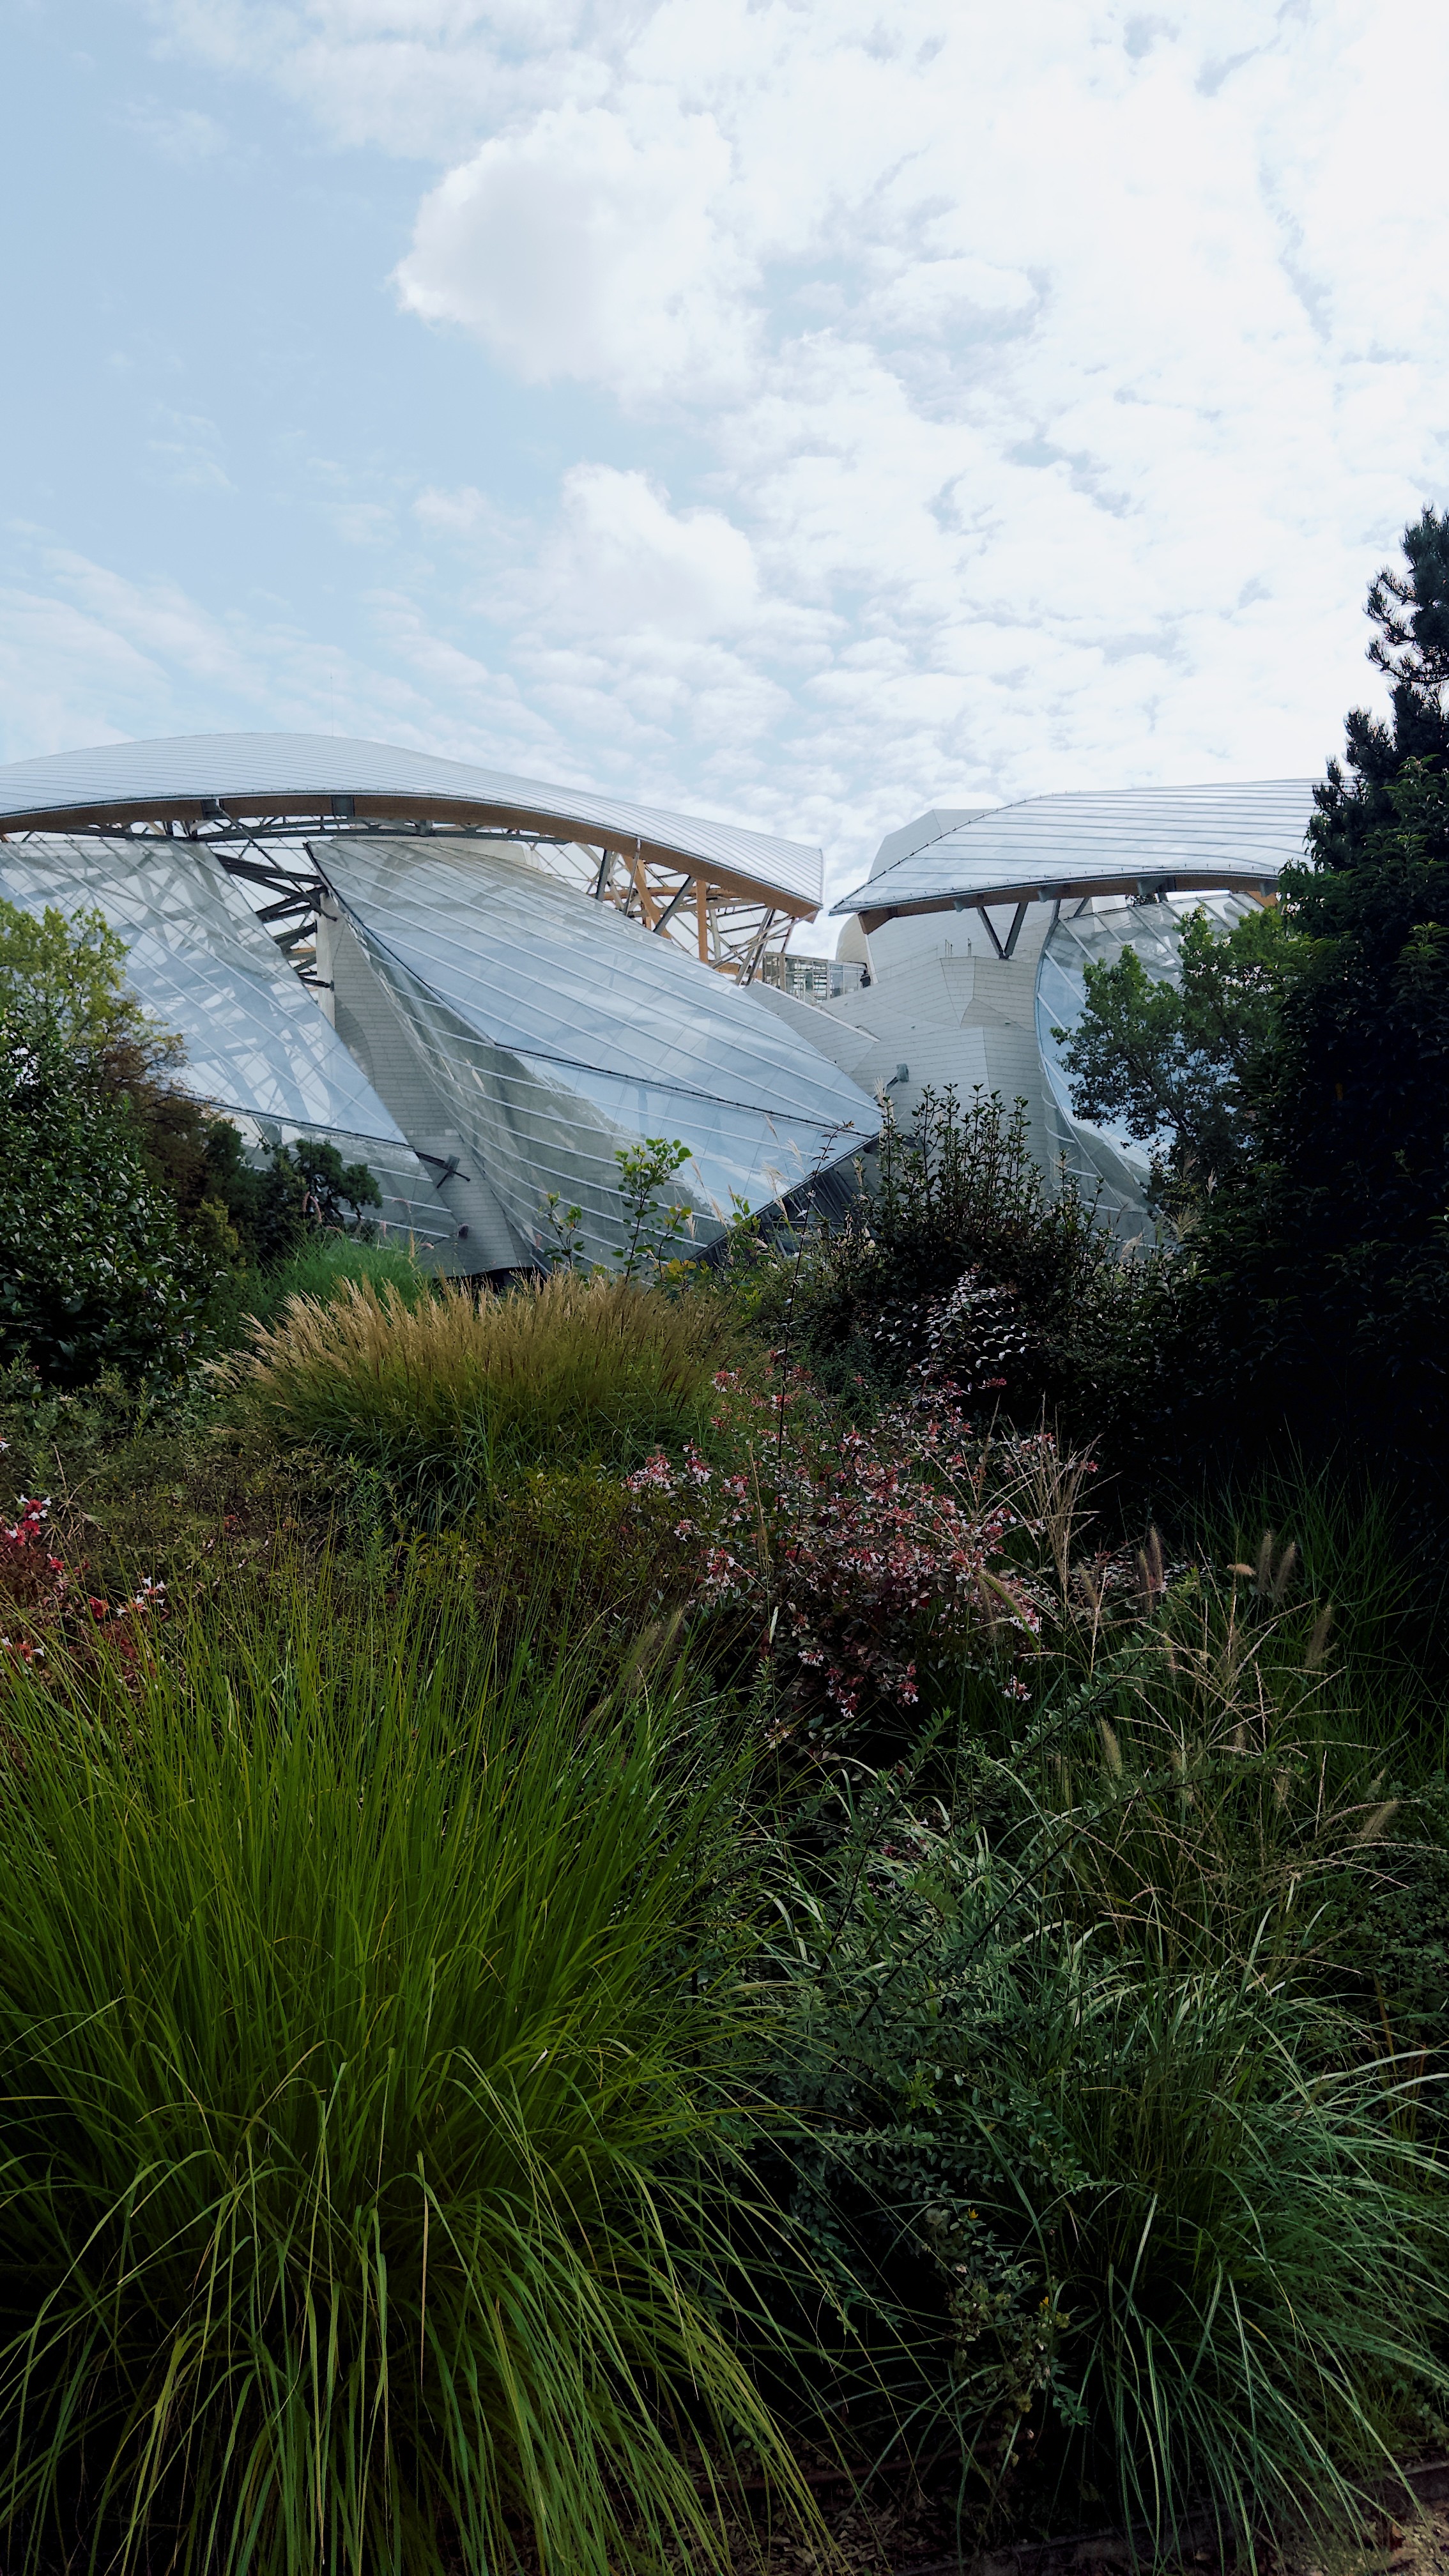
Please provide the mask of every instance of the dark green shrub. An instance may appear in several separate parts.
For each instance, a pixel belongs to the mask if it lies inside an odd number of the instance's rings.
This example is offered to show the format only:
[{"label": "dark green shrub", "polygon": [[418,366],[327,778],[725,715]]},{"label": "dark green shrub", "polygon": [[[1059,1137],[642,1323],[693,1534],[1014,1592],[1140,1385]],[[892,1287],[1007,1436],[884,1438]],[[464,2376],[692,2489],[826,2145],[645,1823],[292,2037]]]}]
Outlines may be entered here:
[{"label": "dark green shrub", "polygon": [[[1430,2438],[1449,2391],[1442,2365],[1447,2239],[1437,2171],[1405,2135],[1422,2068],[1389,2063],[1303,1995],[1247,1941],[1193,1960],[1153,1916],[1149,1833],[1136,1823],[1135,1906],[1114,1906],[1068,1862],[1074,1835],[1057,1819],[985,1831],[979,1813],[934,1811],[892,1782],[857,1792],[838,1848],[822,1858],[818,1817],[779,1890],[791,1937],[780,1953],[784,2098],[800,2106],[790,2208],[813,2269],[832,2284],[836,2311],[800,2296],[855,2416],[868,2426],[874,2386],[919,2455],[955,2461],[963,2526],[1064,2527],[1108,2517],[1144,2528],[1150,2562],[1181,2549],[1194,2514],[1208,2512],[1229,2555],[1274,2522],[1353,2528],[1355,2499],[1400,2443]],[[1077,1803],[1075,1835],[1114,1834],[1124,1814],[1109,1747],[1098,1739],[1098,1798]]]},{"label": "dark green shrub", "polygon": [[137,1128],[125,1105],[98,1088],[92,1063],[41,1002],[29,1002],[12,992],[0,998],[0,1360],[27,1359],[57,1385],[79,1386],[109,1367],[132,1379],[179,1374],[194,1349],[209,1274],[182,1232],[174,1205],[152,1176]]},{"label": "dark green shrub", "polygon": [[795,1279],[785,1270],[774,1322],[781,1329],[785,1304],[811,1364],[827,1384],[846,1389],[854,1376],[895,1387],[915,1380],[959,1389],[974,1413],[1031,1428],[1047,1413],[1071,1439],[1119,1437],[1149,1399],[1156,1321],[1148,1319],[1151,1299],[1168,1293],[1158,1256],[1127,1257],[1072,1179],[1053,1191],[1031,1153],[1024,1104],[1008,1111],[998,1096],[976,1092],[968,1105],[949,1089],[923,1095],[914,1125],[904,1134],[886,1117],[874,1187],[861,1215],[807,1245]]}]

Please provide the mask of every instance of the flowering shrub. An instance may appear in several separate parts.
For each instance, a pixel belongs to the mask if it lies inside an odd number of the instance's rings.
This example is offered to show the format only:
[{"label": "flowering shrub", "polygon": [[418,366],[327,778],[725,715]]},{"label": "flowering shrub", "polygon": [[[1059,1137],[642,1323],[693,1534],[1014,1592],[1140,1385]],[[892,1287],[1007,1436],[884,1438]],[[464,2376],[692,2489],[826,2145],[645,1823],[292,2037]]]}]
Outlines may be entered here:
[{"label": "flowering shrub", "polygon": [[1042,1614],[1036,1585],[1007,1555],[1009,1534],[1030,1527],[1023,1508],[1021,1453],[1046,1443],[973,1444],[968,1423],[949,1398],[904,1402],[885,1411],[868,1433],[830,1420],[802,1371],[765,1394],[752,1393],[731,1370],[714,1380],[723,1405],[713,1424],[728,1460],[716,1468],[690,1443],[678,1463],[657,1451],[629,1481],[635,1494],[668,1495],[681,1506],[674,1536],[697,1554],[697,1596],[710,1605],[737,1605],[757,1628],[762,1658],[784,1667],[800,1695],[854,1716],[870,1695],[911,1706],[918,1697],[917,1656],[923,1646],[974,1650],[998,1663],[1033,1649]]},{"label": "flowering shrub", "polygon": [[165,1610],[165,1584],[145,1579],[131,1598],[118,1602],[88,1594],[77,1577],[86,1569],[71,1570],[49,1546],[49,1498],[20,1497],[14,1521],[0,1520],[0,1653],[32,1664],[45,1661],[47,1638],[90,1641],[98,1630],[104,1630],[124,1658],[134,1657],[134,1623]]}]

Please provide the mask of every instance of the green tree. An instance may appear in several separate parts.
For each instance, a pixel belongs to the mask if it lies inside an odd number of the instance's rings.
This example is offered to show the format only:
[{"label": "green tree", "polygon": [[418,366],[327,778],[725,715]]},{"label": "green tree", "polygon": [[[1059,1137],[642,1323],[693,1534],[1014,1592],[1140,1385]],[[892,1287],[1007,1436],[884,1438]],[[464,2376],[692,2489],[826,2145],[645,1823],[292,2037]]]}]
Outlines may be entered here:
[{"label": "green tree", "polygon": [[1281,999],[1302,945],[1277,907],[1264,907],[1219,935],[1205,909],[1194,912],[1183,929],[1178,984],[1150,977],[1130,947],[1115,961],[1087,965],[1085,1007],[1073,1031],[1056,1030],[1072,1080],[1074,1112],[1097,1123],[1118,1123],[1154,1152],[1154,1196],[1180,1224],[1188,1222],[1203,1196],[1251,1159],[1257,1148],[1257,1106],[1279,1037]]},{"label": "green tree", "polygon": [[76,1020],[64,1010],[53,1011],[44,992],[25,993],[12,983],[0,990],[0,1360],[28,1359],[49,1381],[67,1386],[87,1383],[108,1366],[133,1379],[180,1373],[194,1345],[210,1273],[182,1232],[174,1203],[149,1171],[138,1130],[126,1106],[97,1082],[93,1050],[76,1039]]},{"label": "green tree", "polygon": [[317,1139],[274,1148],[261,1168],[251,1162],[235,1125],[178,1087],[173,1077],[186,1055],[182,1038],[159,1027],[126,985],[128,947],[98,910],[81,907],[69,916],[50,906],[39,917],[0,900],[0,1011],[20,1012],[24,1026],[40,1010],[56,1043],[79,1066],[99,1099],[125,1115],[148,1182],[173,1203],[188,1254],[214,1273],[237,1261],[265,1266],[286,1258],[316,1226],[363,1232],[366,1209],[382,1204],[377,1182],[365,1163],[345,1164],[337,1148]]},{"label": "green tree", "polygon": [[[128,953],[125,941],[96,909],[80,907],[69,916],[52,906],[38,916],[0,900],[0,1005],[42,1006],[57,1042],[83,1063],[99,1095],[127,1111],[150,1179],[174,1201],[181,1222],[214,1259],[226,1259],[237,1247],[218,1173],[228,1170],[231,1157],[216,1137],[224,1122],[175,1084],[174,1075],[185,1056],[184,1040],[155,1023],[126,982]],[[240,1153],[240,1141],[229,1127],[226,1132]]]},{"label": "green tree", "polygon": [[317,1228],[366,1233],[365,1209],[382,1204],[377,1180],[364,1163],[345,1164],[337,1147],[313,1138],[270,1148],[267,1161],[260,1168],[248,1162],[236,1130],[218,1121],[207,1141],[207,1185],[237,1235],[243,1258],[265,1267],[284,1260]]},{"label": "green tree", "polygon": [[1192,1237],[1193,1333],[1181,1366],[1215,1416],[1255,1430],[1286,1424],[1299,1442],[1368,1451],[1401,1470],[1441,1482],[1449,1414],[1449,691],[1449,521],[1430,508],[1404,533],[1404,568],[1384,570],[1370,588],[1371,660],[1390,680],[1388,721],[1358,709],[1347,717],[1345,754],[1316,789],[1306,860],[1279,881],[1292,959],[1273,996],[1268,1035],[1252,1055],[1245,1110],[1251,1146],[1210,1197]]},{"label": "green tree", "polygon": [[1305,862],[1284,871],[1277,915],[1252,916],[1221,939],[1201,915],[1184,934],[1180,989],[1152,983],[1135,959],[1088,971],[1087,1010],[1066,1043],[1078,1114],[1120,1119],[1158,1155],[1160,1193],[1189,1234],[1189,1258],[1175,1291],[1181,1335],[1172,1372],[1201,1441],[1209,1424],[1257,1435],[1287,1425],[1300,1442],[1349,1444],[1440,1473],[1449,1421],[1449,595],[1449,519],[1431,508],[1405,530],[1403,566],[1384,569],[1369,588],[1370,661],[1389,678],[1389,718],[1351,711],[1343,760],[1331,760],[1316,796]]}]

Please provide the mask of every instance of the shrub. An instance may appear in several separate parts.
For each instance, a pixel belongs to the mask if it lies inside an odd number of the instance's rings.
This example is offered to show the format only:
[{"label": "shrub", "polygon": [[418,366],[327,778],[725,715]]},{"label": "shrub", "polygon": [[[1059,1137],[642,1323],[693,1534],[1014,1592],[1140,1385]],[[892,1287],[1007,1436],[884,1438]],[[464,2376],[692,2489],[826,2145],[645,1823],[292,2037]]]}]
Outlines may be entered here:
[{"label": "shrub", "polygon": [[403,1244],[370,1243],[351,1234],[314,1232],[294,1247],[287,1256],[266,1269],[243,1268],[232,1271],[216,1286],[207,1309],[208,1324],[224,1347],[242,1343],[256,1324],[274,1325],[291,1297],[303,1297],[326,1303],[349,1283],[367,1282],[410,1306],[429,1296],[432,1282]]},{"label": "shrub", "polygon": [[232,1592],[166,1631],[168,1647],[123,1694],[99,1672],[63,1707],[16,1671],[4,1705],[20,1761],[0,1781],[6,1867],[0,1882],[0,2507],[10,2567],[52,2563],[276,2571],[326,2565],[362,2575],[517,2564],[520,2524],[542,2570],[599,2575],[669,2537],[711,2563],[709,2493],[689,2443],[742,2436],[774,2466],[780,2446],[709,2308],[704,2180],[730,2099],[739,2009],[727,1951],[696,1976],[709,1916],[713,1792],[691,1779],[669,1706],[586,1707],[563,1665],[531,1679],[479,1666],[475,1630],[404,1595],[340,1625],[336,1597],[301,1583],[263,1608]]},{"label": "shrub", "polygon": [[81,1578],[86,1568],[69,1565],[52,1550],[48,1498],[20,1496],[13,1521],[0,1516],[0,1652],[0,1656],[40,1664],[64,1641],[87,1662],[97,1647],[133,1661],[137,1650],[137,1628],[167,1612],[166,1585],[145,1577],[131,1593],[116,1600],[90,1591]]},{"label": "shrub", "polygon": [[[1364,2480],[1389,2465],[1389,2444],[1432,2434],[1449,2388],[1441,2362],[1446,2234],[1436,2166],[1407,2142],[1422,2067],[1394,2066],[1308,2000],[1249,1943],[1191,1960],[1153,1918],[1149,1834],[1136,1833],[1136,1909],[1084,1906],[1081,1875],[1062,1872],[1074,1832],[986,1828],[968,1800],[951,1816],[885,1780],[851,1798],[839,1845],[819,1859],[820,1818],[790,1854],[779,1899],[791,1933],[777,1960],[784,2014],[781,2090],[800,2115],[791,2207],[807,2251],[837,2293],[835,2356],[857,2410],[869,2408],[872,2375],[889,2389],[913,2449],[957,2461],[962,2522],[1063,2527],[1104,2509],[1139,2530],[1150,2562],[1184,2548],[1194,2515],[1209,2513],[1224,2551],[1252,2547],[1265,2522],[1351,2523]],[[1071,1828],[1109,1833],[1125,1809],[1104,1758],[1098,1800],[1079,1803]]]},{"label": "shrub", "polygon": [[414,1306],[368,1280],[348,1284],[330,1304],[303,1296],[290,1301],[277,1325],[260,1330],[250,1352],[222,1365],[217,1380],[236,1416],[287,1442],[310,1442],[375,1466],[409,1487],[432,1509],[474,1498],[495,1478],[529,1465],[600,1459],[628,1465],[654,1441],[696,1428],[727,1338],[720,1310],[702,1297],[669,1298],[631,1283],[559,1273],[545,1281],[475,1298],[466,1285],[439,1282],[434,1295]]},{"label": "shrub", "polygon": [[235,1235],[240,1256],[265,1268],[284,1263],[323,1229],[363,1236],[365,1208],[381,1205],[381,1192],[374,1176],[364,1163],[344,1164],[338,1148],[322,1140],[302,1138],[293,1144],[269,1147],[263,1168],[248,1163],[236,1132],[224,1122],[215,1121],[206,1139],[204,1187]]},{"label": "shrub", "polygon": [[1009,1536],[1021,1520],[1023,1490],[1017,1445],[972,1443],[965,1420],[948,1404],[887,1407],[868,1431],[843,1426],[798,1370],[761,1394],[734,1372],[720,1373],[713,1429],[725,1459],[717,1469],[690,1443],[677,1464],[659,1451],[629,1480],[636,1495],[669,1502],[699,1602],[738,1613],[761,1666],[778,1687],[781,1722],[855,1716],[884,1702],[910,1709],[919,1697],[918,1659],[971,1659],[1005,1672],[1021,1646],[1033,1653],[1038,1616],[1031,1590],[1009,1555]]},{"label": "shrub", "polygon": [[179,1375],[194,1349],[209,1273],[182,1234],[173,1205],[148,1171],[142,1144],[127,1108],[99,1086],[88,1054],[71,1044],[45,1002],[11,990],[0,999],[0,1364],[26,1358],[54,1384],[77,1387],[110,1368],[133,1380]]},{"label": "shrub", "polygon": [[900,1388],[924,1371],[932,1383],[955,1391],[980,1411],[1027,1429],[1058,1415],[1069,1437],[1096,1439],[1137,1418],[1152,1372],[1152,1328],[1146,1323],[1147,1291],[1159,1287],[1160,1256],[1128,1258],[1069,1175],[1053,1191],[1031,1153],[1024,1103],[1008,1112],[998,1097],[977,1091],[967,1106],[949,1089],[923,1093],[912,1131],[903,1135],[886,1117],[875,1186],[864,1214],[805,1247],[793,1288],[778,1297],[824,1382],[844,1390],[852,1377]]}]

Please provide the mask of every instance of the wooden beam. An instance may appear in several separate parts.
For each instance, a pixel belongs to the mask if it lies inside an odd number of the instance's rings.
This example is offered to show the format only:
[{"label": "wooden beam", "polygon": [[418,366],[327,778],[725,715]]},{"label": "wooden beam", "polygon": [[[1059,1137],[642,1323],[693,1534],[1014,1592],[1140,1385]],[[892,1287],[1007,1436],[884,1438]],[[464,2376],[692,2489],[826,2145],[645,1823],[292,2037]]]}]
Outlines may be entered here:
[{"label": "wooden beam", "polygon": [[627,854],[632,878],[639,897],[642,918],[647,928],[656,929],[658,920],[658,909],[648,883],[647,870],[637,842],[632,851]]}]

